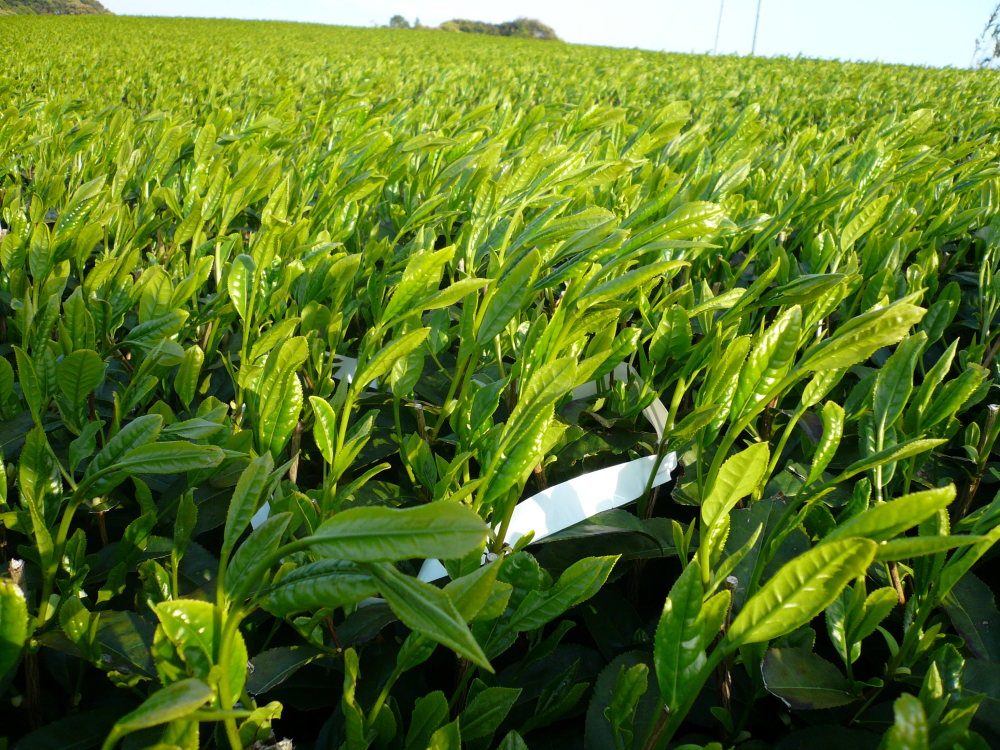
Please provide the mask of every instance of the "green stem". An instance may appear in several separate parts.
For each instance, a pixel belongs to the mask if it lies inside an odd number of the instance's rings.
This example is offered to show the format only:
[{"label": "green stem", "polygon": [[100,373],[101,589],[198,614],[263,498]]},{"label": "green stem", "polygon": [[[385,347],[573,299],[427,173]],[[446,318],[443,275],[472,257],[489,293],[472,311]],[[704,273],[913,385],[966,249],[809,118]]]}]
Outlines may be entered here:
[{"label": "green stem", "polygon": [[474,374],[472,363],[474,352],[463,360],[461,376],[453,380],[449,390],[449,394],[444,403],[429,438],[432,443],[436,439],[454,408],[454,399],[457,393],[466,393]]},{"label": "green stem", "polygon": [[81,481],[72,494],[60,520],[52,550],[52,558],[48,565],[43,572],[42,593],[34,630],[39,631],[45,622],[48,611],[48,602],[54,590],[55,579],[65,550],[65,546],[73,518],[77,509],[84,499],[86,490],[99,480],[115,472],[118,468],[113,465]]},{"label": "green stem", "polygon": [[795,427],[805,413],[806,409],[800,406],[793,414],[783,431],[778,443],[772,454],[766,476],[770,477],[774,472],[787,443]]},{"label": "green stem", "polygon": [[225,616],[219,653],[220,678],[219,683],[219,699],[223,710],[226,714],[223,720],[226,734],[232,750],[243,750],[243,745],[240,739],[236,720],[230,713],[233,709],[234,702],[230,697],[232,692],[228,664],[232,656],[231,644],[234,639],[244,615],[243,609],[238,605]]},{"label": "green stem", "polygon": [[71,491],[75,492],[77,488],[77,485],[72,475],[67,471],[49,443],[47,438],[44,443],[64,479],[70,487]]},{"label": "green stem", "polygon": [[701,692],[706,682],[726,655],[732,648],[724,648],[728,644],[722,643],[709,654],[706,662],[692,680],[686,684],[687,695],[675,709],[662,705],[662,712],[667,714],[667,719],[664,727],[658,728],[660,721],[659,716],[648,734],[644,750],[664,750],[687,716]]},{"label": "green stem", "polygon": [[[225,615],[221,631],[219,658],[217,663],[221,666],[219,684],[219,698],[224,711],[231,712],[233,708],[232,692],[227,664],[232,657],[232,645],[241,623],[249,610],[243,607],[243,603],[249,596],[254,587],[259,587],[264,579],[264,573],[285,556],[309,547],[313,540],[307,537],[284,545],[267,556],[249,571],[231,597],[233,608]],[[225,732],[233,750],[243,750],[235,719],[231,714],[224,719]]]},{"label": "green stem", "polygon": [[341,408],[340,419],[334,448],[333,461],[331,468],[331,481],[329,493],[330,498],[335,497],[338,483],[346,467],[340,467],[342,452],[345,444],[350,418],[356,399],[354,390],[358,381],[354,381],[349,387],[343,404]]},{"label": "green stem", "polygon": [[862,715],[875,701],[889,684],[894,681],[894,677],[900,665],[909,659],[909,655],[917,642],[919,642],[920,634],[927,619],[934,606],[934,602],[924,601],[922,606],[916,607],[917,612],[909,627],[905,631],[903,639],[897,652],[890,660],[885,668],[883,685],[875,688],[868,696],[862,705],[854,714],[849,723],[854,725]]},{"label": "green stem", "polygon": [[648,519],[652,514],[652,506],[651,495],[653,487],[653,483],[658,472],[666,455],[667,440],[665,435],[657,445],[657,450],[654,463],[639,502],[639,516],[643,519]]},{"label": "green stem", "polygon": [[[227,711],[223,711],[208,709],[202,709],[191,714],[192,718],[199,721],[216,721],[225,720],[229,718],[235,719],[240,718],[248,718],[253,712],[249,710],[234,709]],[[241,745],[240,750],[243,750]]]},{"label": "green stem", "polygon": [[405,453],[405,438],[401,423],[401,400],[399,396],[393,394],[392,402],[394,422],[397,440],[399,447],[399,457],[404,468],[412,485],[416,486],[416,478]]},{"label": "green stem", "polygon": [[[179,568],[180,560],[175,551],[171,550],[171,598],[180,598],[179,587]],[[218,596],[216,601],[219,601]]]},{"label": "green stem", "polygon": [[643,750],[653,750],[656,746],[661,736],[665,730],[669,717],[669,713],[665,705],[660,705],[658,709],[654,725],[648,734],[646,740],[643,745]]},{"label": "green stem", "polygon": [[494,340],[496,361],[500,380],[502,380],[506,377],[505,370],[503,363],[503,358],[501,342],[501,337],[497,336]]},{"label": "green stem", "polygon": [[389,696],[394,685],[401,675],[401,671],[397,666],[393,671],[382,688],[368,716],[367,724],[373,724]]},{"label": "green stem", "polygon": [[496,537],[493,547],[493,552],[497,554],[502,554],[504,542],[511,521],[514,509],[516,506],[516,497],[510,499],[514,491],[510,491],[505,502],[503,519],[498,529]]},{"label": "green stem", "polygon": [[458,360],[456,363],[456,376],[452,379],[446,396],[444,400],[436,422],[431,432],[431,439],[435,440],[452,410],[451,404],[456,394],[460,381],[463,381],[465,377],[465,372],[469,365],[470,355],[464,355],[460,352]]},{"label": "green stem", "polygon": [[[876,497],[876,504],[882,503],[883,465],[875,466],[874,474]],[[878,429],[876,440],[876,453],[881,451],[884,447],[885,429],[881,424]]]},{"label": "green stem", "polygon": [[474,675],[476,674],[477,670],[469,668],[469,663],[465,661],[459,680],[452,697],[449,702],[449,710],[452,711],[462,702],[467,693],[469,683]]}]

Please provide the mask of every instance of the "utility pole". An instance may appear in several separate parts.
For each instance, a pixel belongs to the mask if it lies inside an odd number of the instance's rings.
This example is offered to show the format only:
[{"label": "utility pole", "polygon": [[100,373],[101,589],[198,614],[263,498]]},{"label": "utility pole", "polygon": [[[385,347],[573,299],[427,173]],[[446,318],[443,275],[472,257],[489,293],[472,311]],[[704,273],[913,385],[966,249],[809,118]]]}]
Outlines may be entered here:
[{"label": "utility pole", "polygon": [[752,47],[751,51],[751,55],[755,54],[756,43],[759,24],[760,12],[761,4],[761,0],[757,0],[757,5],[755,23],[753,35]]},{"label": "utility pole", "polygon": [[713,55],[717,53],[720,36],[722,19],[723,19],[725,0],[720,0],[720,7],[717,24],[717,27],[713,49]]}]

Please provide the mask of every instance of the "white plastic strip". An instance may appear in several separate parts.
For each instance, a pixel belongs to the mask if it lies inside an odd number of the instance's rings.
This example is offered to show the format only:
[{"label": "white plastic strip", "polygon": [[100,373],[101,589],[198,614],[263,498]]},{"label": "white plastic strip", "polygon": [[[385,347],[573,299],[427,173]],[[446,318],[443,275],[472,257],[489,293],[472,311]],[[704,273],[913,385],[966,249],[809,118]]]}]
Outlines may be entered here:
[{"label": "white plastic strip", "polygon": [[[348,383],[351,383],[356,372],[358,361],[354,358],[341,355],[334,355],[335,363],[332,375],[337,379],[347,378]],[[372,383],[372,387],[377,388],[377,381]]]},{"label": "white plastic strip", "polygon": [[[597,514],[638,500],[645,491],[656,461],[656,456],[645,456],[634,460],[591,472],[546,489],[524,500],[515,507],[504,542],[511,546],[530,532],[534,532],[533,540],[537,541]],[[651,486],[658,486],[668,481],[677,465],[676,453],[664,455]],[[438,560],[426,560],[417,576],[424,581],[432,581],[447,575],[445,568]]]}]

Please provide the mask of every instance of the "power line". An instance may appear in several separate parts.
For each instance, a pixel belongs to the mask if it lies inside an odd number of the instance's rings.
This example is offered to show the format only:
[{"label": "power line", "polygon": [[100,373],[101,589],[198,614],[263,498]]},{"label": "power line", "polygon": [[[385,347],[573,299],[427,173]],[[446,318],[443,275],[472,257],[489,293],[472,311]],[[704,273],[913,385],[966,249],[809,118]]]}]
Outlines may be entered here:
[{"label": "power line", "polygon": [[725,0],[720,0],[720,6],[718,18],[714,45],[713,48],[713,55],[717,53],[720,35],[725,3]]},{"label": "power line", "polygon": [[753,36],[752,44],[751,55],[755,54],[756,43],[759,24],[761,4],[761,0],[757,0],[757,5],[755,22]]}]

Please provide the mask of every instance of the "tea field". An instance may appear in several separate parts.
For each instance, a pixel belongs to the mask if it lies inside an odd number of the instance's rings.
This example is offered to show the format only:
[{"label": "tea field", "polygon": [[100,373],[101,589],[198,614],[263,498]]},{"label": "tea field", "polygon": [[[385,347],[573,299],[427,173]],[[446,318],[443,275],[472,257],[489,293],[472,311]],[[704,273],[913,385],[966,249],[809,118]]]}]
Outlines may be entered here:
[{"label": "tea field", "polygon": [[174,19],[2,17],[0,26],[0,746],[7,748],[272,748],[283,737],[305,750],[780,748],[986,749],[1000,745],[1000,625],[994,545],[1000,538],[1000,406],[1000,79],[993,73],[800,60],[681,56],[436,32]]}]

